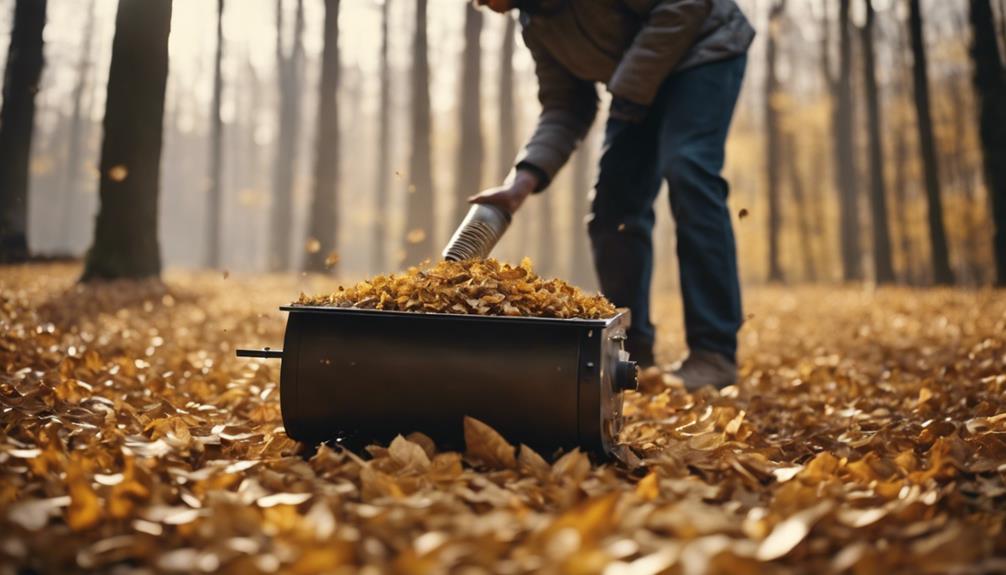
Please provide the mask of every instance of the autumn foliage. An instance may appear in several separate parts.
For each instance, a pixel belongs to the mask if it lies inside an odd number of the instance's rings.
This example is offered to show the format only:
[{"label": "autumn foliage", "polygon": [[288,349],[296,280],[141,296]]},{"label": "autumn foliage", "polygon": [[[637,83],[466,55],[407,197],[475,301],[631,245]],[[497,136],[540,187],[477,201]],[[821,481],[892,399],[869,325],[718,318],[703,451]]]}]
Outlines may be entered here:
[{"label": "autumn foliage", "polygon": [[[234,359],[236,346],[282,340],[283,316],[274,310],[298,290],[320,293],[335,288],[318,280],[210,275],[169,275],[166,286],[155,282],[75,286],[76,267],[38,266],[0,271],[0,563],[46,573],[97,572],[349,573],[365,563],[382,572],[607,573],[856,573],[1001,571],[1006,550],[1006,440],[1006,297],[996,292],[841,288],[761,288],[748,297],[749,320],[742,332],[741,384],[722,393],[689,393],[655,373],[646,374],[642,392],[627,396],[624,441],[643,459],[643,468],[590,460],[583,452],[539,453],[507,441],[483,421],[457,421],[468,445],[463,453],[439,450],[427,437],[404,428],[394,441],[355,453],[328,446],[313,449],[286,438],[280,419],[276,363]],[[673,295],[658,302],[666,358],[677,346],[678,310]]]}]

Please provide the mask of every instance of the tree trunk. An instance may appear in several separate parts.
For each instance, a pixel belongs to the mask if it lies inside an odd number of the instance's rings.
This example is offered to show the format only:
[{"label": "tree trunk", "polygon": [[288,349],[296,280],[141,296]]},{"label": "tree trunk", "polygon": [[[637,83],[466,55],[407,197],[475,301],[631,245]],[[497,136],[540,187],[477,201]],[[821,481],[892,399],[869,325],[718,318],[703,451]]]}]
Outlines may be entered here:
[{"label": "tree trunk", "polygon": [[557,227],[555,219],[555,212],[554,208],[555,202],[554,193],[546,192],[538,195],[537,201],[539,205],[538,218],[537,245],[538,259],[535,263],[535,269],[541,276],[550,277],[556,275],[556,242],[552,238],[553,230]]},{"label": "tree trunk", "polygon": [[971,53],[974,70],[974,85],[980,104],[979,126],[983,155],[985,180],[991,205],[994,230],[993,241],[996,269],[996,286],[1006,287],[1006,165],[1003,160],[1006,156],[1006,73],[997,44],[991,7],[989,0],[970,0],[970,16],[973,33],[973,43]]},{"label": "tree trunk", "polygon": [[389,25],[391,0],[383,0],[381,10],[380,92],[379,125],[376,184],[373,218],[373,230],[372,265],[374,274],[386,272],[387,240],[387,213],[389,209],[388,201],[391,169],[391,76],[389,58]]},{"label": "tree trunk", "polygon": [[573,235],[571,245],[572,279],[574,283],[582,288],[592,288],[596,282],[594,278],[592,259],[590,254],[588,237],[586,233],[586,218],[588,214],[588,199],[591,186],[591,171],[593,160],[592,139],[588,136],[578,148],[573,157],[573,178],[572,182],[573,202]]},{"label": "tree trunk", "polygon": [[285,53],[283,42],[283,0],[277,0],[276,6],[277,26],[277,76],[279,83],[280,106],[279,117],[279,132],[275,147],[275,158],[273,172],[273,189],[271,211],[271,246],[269,266],[271,271],[282,271],[290,268],[293,215],[293,189],[298,153],[301,116],[301,93],[304,51],[303,44],[304,17],[303,0],[297,0],[292,44],[289,56]]},{"label": "tree trunk", "polygon": [[783,282],[784,276],[779,260],[779,239],[781,228],[780,184],[781,140],[779,121],[779,101],[781,96],[776,66],[778,52],[777,44],[786,4],[785,0],[776,0],[770,8],[766,48],[766,75],[764,99],[764,115],[766,142],[766,166],[768,209],[767,227],[768,239],[768,281],[773,282]]},{"label": "tree trunk", "polygon": [[223,48],[223,21],[225,4],[224,0],[217,0],[216,50],[214,64],[214,74],[213,95],[210,113],[211,133],[211,142],[209,176],[208,210],[206,219],[207,247],[206,265],[211,268],[219,268],[222,263],[223,222],[222,215],[222,181],[223,127],[221,112],[223,87],[222,70]]},{"label": "tree trunk", "polygon": [[787,163],[789,174],[789,182],[797,213],[797,220],[800,243],[800,249],[806,280],[812,282],[817,282],[817,270],[813,251],[814,235],[811,229],[812,217],[808,209],[804,187],[799,168],[799,151],[794,134],[788,134],[786,138]]},{"label": "tree trunk", "polygon": [[949,256],[943,214],[936,148],[930,111],[926,48],[924,42],[920,0],[909,0],[910,11],[909,22],[913,60],[913,79],[915,104],[920,143],[921,162],[924,170],[928,209],[928,221],[934,282],[939,285],[948,285],[954,283],[954,276],[949,264]]},{"label": "tree trunk", "polygon": [[908,183],[908,147],[905,134],[906,127],[899,123],[895,130],[894,158],[895,164],[894,184],[895,188],[895,210],[897,214],[899,243],[903,262],[903,281],[911,285],[915,282],[914,255],[909,226],[907,191]]},{"label": "tree trunk", "polygon": [[172,7],[172,0],[119,0],[108,83],[100,171],[100,206],[96,220],[93,244],[87,255],[82,281],[121,278],[141,278],[160,276],[161,262],[158,240],[158,206],[165,92],[168,70],[168,45]]},{"label": "tree trunk", "polygon": [[16,0],[14,17],[3,86],[3,103],[0,112],[0,263],[24,261],[28,256],[27,233],[27,212],[30,152],[34,126],[35,101],[44,62],[43,49],[43,31],[46,21],[46,0]]},{"label": "tree trunk", "polygon": [[871,207],[875,280],[877,284],[886,284],[894,281],[886,198],[886,188],[884,176],[884,148],[881,135],[882,125],[879,90],[876,77],[874,43],[875,15],[872,0],[865,0],[866,22],[861,31],[864,60],[863,65],[864,82],[866,94],[868,119],[871,196]]},{"label": "tree trunk", "polygon": [[466,199],[479,191],[482,181],[483,143],[481,120],[481,46],[480,41],[483,24],[482,11],[471,3],[465,3],[465,45],[462,58],[462,68],[460,98],[460,123],[461,131],[457,156],[458,165],[456,174],[454,216],[450,226],[458,226],[469,207]]},{"label": "tree trunk", "polygon": [[409,185],[407,199],[405,250],[407,265],[413,265],[433,256],[434,208],[431,149],[431,108],[429,90],[429,76],[427,32],[427,0],[416,0],[416,26],[413,41],[412,90],[411,114],[412,132]]},{"label": "tree trunk", "polygon": [[513,17],[507,16],[501,48],[499,87],[498,121],[499,135],[497,165],[498,181],[503,181],[512,169],[517,152],[516,133],[516,119],[514,97],[514,74],[513,61],[515,49],[515,40],[516,22]]},{"label": "tree trunk", "polygon": [[836,136],[836,173],[840,204],[840,242],[842,258],[843,277],[844,281],[858,281],[862,279],[859,210],[859,200],[856,159],[854,147],[854,115],[852,81],[852,50],[850,12],[850,0],[841,0],[839,13],[840,57],[837,87],[838,96],[837,109],[834,119],[834,129]]},{"label": "tree trunk", "polygon": [[88,82],[92,67],[91,60],[95,24],[96,0],[89,0],[88,13],[82,33],[81,44],[76,70],[76,79],[72,97],[73,102],[70,131],[67,141],[66,164],[61,188],[63,201],[59,233],[59,248],[70,254],[79,253],[73,242],[71,233],[74,221],[81,212],[80,198],[81,188],[80,183],[81,177],[82,153],[81,149],[84,144],[85,122],[90,123],[90,117],[85,119],[84,97],[88,87]]},{"label": "tree trunk", "polygon": [[322,71],[318,107],[318,132],[317,136],[313,194],[310,213],[309,244],[314,244],[305,261],[305,270],[321,272],[328,266],[335,272],[336,259],[328,260],[329,253],[338,253],[339,209],[338,203],[339,145],[338,91],[340,70],[339,37],[339,0],[325,0],[324,43],[322,59]]}]

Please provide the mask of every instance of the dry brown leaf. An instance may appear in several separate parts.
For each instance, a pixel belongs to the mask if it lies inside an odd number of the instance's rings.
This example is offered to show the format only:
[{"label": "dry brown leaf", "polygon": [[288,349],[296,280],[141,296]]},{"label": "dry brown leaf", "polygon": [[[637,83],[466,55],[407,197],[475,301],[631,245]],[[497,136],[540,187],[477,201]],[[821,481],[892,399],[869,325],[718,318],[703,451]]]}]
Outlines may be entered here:
[{"label": "dry brown leaf", "polygon": [[464,421],[465,455],[470,459],[495,469],[515,469],[517,465],[513,446],[506,441],[499,433],[486,424],[474,418],[465,416]]}]

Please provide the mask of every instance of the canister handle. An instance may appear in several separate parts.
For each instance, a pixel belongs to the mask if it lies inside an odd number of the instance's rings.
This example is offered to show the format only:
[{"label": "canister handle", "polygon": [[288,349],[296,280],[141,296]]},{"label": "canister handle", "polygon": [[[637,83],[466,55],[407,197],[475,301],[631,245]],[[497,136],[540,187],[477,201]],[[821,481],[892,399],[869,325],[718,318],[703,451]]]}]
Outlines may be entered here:
[{"label": "canister handle", "polygon": [[283,350],[274,350],[268,347],[261,349],[236,349],[236,357],[250,358],[273,359],[282,359],[283,355]]}]

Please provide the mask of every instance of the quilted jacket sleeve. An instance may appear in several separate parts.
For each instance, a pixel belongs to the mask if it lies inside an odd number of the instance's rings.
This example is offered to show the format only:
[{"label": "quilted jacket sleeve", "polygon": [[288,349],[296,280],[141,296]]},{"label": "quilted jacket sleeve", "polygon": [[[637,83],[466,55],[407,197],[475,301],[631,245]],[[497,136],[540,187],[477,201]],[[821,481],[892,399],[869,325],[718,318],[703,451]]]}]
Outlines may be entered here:
[{"label": "quilted jacket sleeve", "polygon": [[544,177],[538,190],[544,189],[567,160],[588,131],[596,116],[598,105],[598,97],[595,83],[577,78],[556,61],[534,38],[525,33],[525,41],[534,59],[539,87],[538,95],[542,110],[535,129],[517,162],[517,167],[532,168]]},{"label": "quilted jacket sleeve", "polygon": [[694,43],[712,9],[712,0],[624,0],[627,7],[644,19],[644,23],[629,49],[625,54],[609,82],[608,88],[614,96],[637,104],[650,105],[663,81],[671,72]]}]

